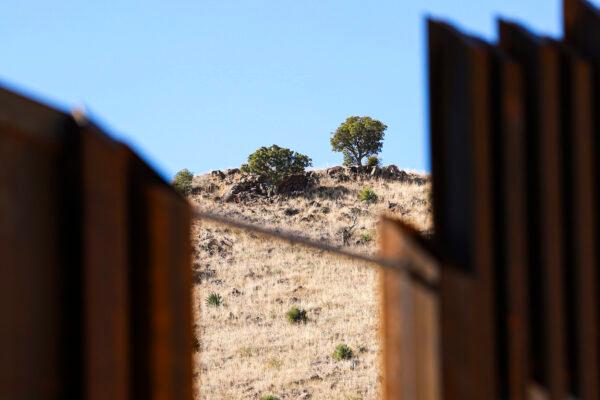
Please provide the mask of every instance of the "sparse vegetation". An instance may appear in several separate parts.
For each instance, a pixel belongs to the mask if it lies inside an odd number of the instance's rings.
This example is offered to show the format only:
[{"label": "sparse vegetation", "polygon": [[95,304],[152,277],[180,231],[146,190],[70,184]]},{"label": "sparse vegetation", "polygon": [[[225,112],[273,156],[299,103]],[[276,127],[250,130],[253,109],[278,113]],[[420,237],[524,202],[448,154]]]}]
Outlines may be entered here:
[{"label": "sparse vegetation", "polygon": [[371,233],[367,232],[363,233],[362,233],[360,238],[361,242],[366,244],[367,243],[371,242],[373,239]]},{"label": "sparse vegetation", "polygon": [[207,305],[211,306],[216,307],[220,306],[222,303],[222,298],[219,294],[212,292],[214,293],[211,293],[207,296],[206,301]]},{"label": "sparse vegetation", "polygon": [[374,155],[367,157],[367,166],[372,167],[379,167],[381,166],[381,162],[380,158]]},{"label": "sparse vegetation", "polygon": [[193,173],[187,169],[184,169],[177,172],[172,182],[172,186],[182,194],[182,195],[187,196],[191,194],[192,188]]},{"label": "sparse vegetation", "polygon": [[350,359],[353,357],[353,353],[350,347],[345,344],[338,344],[335,349],[333,353],[333,356],[334,360],[338,361]]},{"label": "sparse vegetation", "polygon": [[[363,267],[365,263],[343,259],[324,253],[270,240],[202,221],[194,223],[192,234],[194,246],[193,263],[207,275],[193,287],[194,297],[195,332],[202,345],[201,352],[193,354],[197,389],[195,399],[259,399],[263,395],[272,394],[282,399],[300,398],[306,389],[312,399],[344,399],[352,394],[363,400],[381,399],[379,359],[381,348],[377,331],[379,310],[378,289],[379,276],[377,270]],[[418,184],[387,178],[342,180],[323,171],[317,171],[319,184],[307,190],[306,195],[284,196],[241,196],[238,202],[224,203],[220,197],[244,175],[223,178],[216,174],[196,176],[193,183],[199,187],[218,186],[212,191],[202,191],[193,198],[194,206],[285,232],[292,231],[326,243],[343,246],[343,236],[348,239],[345,245],[365,254],[375,254],[377,221],[382,213],[392,213],[427,233],[432,227],[429,195],[431,183]],[[338,343],[350,345],[355,356],[341,365],[331,356]],[[307,324],[291,324],[285,314],[294,306],[307,311]],[[379,196],[379,201],[367,205],[359,200],[357,192],[368,186]],[[216,309],[204,301],[211,291],[223,296],[223,305]],[[357,246],[363,233],[369,233],[374,240]],[[288,207],[302,211],[291,217],[284,212]],[[225,247],[220,251],[213,242]],[[398,205],[391,210],[389,202]],[[349,174],[347,169],[338,174]],[[351,368],[356,359],[357,367]]]},{"label": "sparse vegetation", "polygon": [[297,307],[292,307],[286,314],[286,316],[287,320],[291,323],[306,323],[307,319],[307,315],[305,310]]},{"label": "sparse vegetation", "polygon": [[290,175],[303,173],[307,167],[312,166],[312,160],[306,155],[275,145],[268,147],[261,147],[249,156],[247,164],[242,165],[241,170],[244,172],[257,174],[266,178],[274,186]]},{"label": "sparse vegetation", "polygon": [[279,398],[273,395],[265,395],[260,397],[261,400],[279,400]]},{"label": "sparse vegetation", "polygon": [[384,133],[388,126],[379,121],[368,117],[350,116],[332,134],[330,141],[333,151],[342,152],[344,156],[344,164],[349,166],[352,165],[362,166],[362,162],[365,157],[378,154],[381,150],[383,145]]},{"label": "sparse vegetation", "polygon": [[364,188],[359,192],[358,197],[360,201],[368,203],[373,203],[377,201],[378,197],[374,190],[371,188]]},{"label": "sparse vegetation", "polygon": [[267,360],[266,365],[268,368],[273,369],[279,370],[282,367],[283,363],[280,359],[276,358],[271,358]]}]

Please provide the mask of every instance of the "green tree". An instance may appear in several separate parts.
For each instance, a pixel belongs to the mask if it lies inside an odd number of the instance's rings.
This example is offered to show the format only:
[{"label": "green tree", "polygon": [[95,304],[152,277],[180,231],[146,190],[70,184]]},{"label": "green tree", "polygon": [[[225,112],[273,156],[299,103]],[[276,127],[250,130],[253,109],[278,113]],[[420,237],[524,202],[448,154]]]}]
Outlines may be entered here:
[{"label": "green tree", "polygon": [[344,156],[344,164],[362,166],[362,162],[365,157],[378,154],[381,150],[383,145],[384,133],[388,126],[379,121],[368,117],[351,116],[333,132],[330,141],[333,150],[337,152],[342,152]]},{"label": "green tree", "polygon": [[297,152],[275,145],[268,147],[261,147],[249,156],[247,164],[242,165],[241,169],[243,172],[254,173],[265,177],[271,183],[276,185],[289,176],[295,174],[303,173],[306,167],[312,166],[312,160],[307,156]]},{"label": "green tree", "polygon": [[186,196],[190,194],[192,190],[193,173],[187,169],[184,169],[177,172],[172,182],[172,186],[182,194]]}]

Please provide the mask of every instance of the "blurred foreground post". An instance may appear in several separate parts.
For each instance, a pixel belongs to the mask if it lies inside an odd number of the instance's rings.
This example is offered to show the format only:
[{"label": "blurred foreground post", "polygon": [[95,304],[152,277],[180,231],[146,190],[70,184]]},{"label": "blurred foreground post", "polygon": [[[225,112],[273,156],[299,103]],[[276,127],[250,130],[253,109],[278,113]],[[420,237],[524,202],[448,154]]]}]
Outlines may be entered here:
[{"label": "blurred foreground post", "polygon": [[81,117],[77,118],[0,88],[0,344],[0,399],[114,399],[192,399],[191,351],[190,214],[188,203],[131,150],[110,138],[100,128]]},{"label": "blurred foreground post", "polygon": [[[425,283],[414,280],[404,272],[383,268],[380,272],[382,293],[381,328],[382,344],[382,361],[384,377],[383,388],[384,399],[403,399],[436,400],[441,399],[440,362],[439,298],[436,289]],[[417,235],[398,221],[387,218],[382,218],[379,235],[381,240],[380,251],[383,258],[411,265],[407,270],[417,270],[429,283],[437,281],[439,273],[439,266],[433,257],[419,244]]]}]

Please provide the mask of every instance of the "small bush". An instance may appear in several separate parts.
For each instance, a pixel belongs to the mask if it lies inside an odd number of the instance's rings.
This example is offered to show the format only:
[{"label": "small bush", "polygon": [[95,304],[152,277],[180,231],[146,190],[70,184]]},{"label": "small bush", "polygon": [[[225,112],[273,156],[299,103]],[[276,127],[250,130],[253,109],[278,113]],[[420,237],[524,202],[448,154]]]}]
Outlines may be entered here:
[{"label": "small bush", "polygon": [[247,347],[246,346],[239,348],[237,351],[238,355],[243,358],[247,358],[252,356],[254,355],[254,351],[251,347]]},{"label": "small bush", "polygon": [[360,241],[363,243],[368,243],[372,241],[373,239],[370,233],[368,232],[361,234]]},{"label": "small bush", "polygon": [[264,395],[259,399],[262,400],[279,400],[279,398],[273,395]]},{"label": "small bush", "polygon": [[268,147],[261,147],[249,156],[247,164],[243,164],[241,168],[242,172],[257,174],[266,178],[271,184],[276,185],[291,175],[298,174],[305,172],[305,168],[312,165],[312,160],[307,156],[289,149],[280,147],[276,145]]},{"label": "small bush", "polygon": [[336,346],[336,347],[333,354],[333,358],[337,361],[345,360],[350,359],[353,357],[353,353],[350,347],[345,344],[340,344]]},{"label": "small bush", "polygon": [[360,201],[370,203],[376,202],[378,198],[377,194],[370,188],[364,188],[359,192],[358,196]]},{"label": "small bush", "polygon": [[191,194],[192,188],[193,173],[186,169],[183,169],[176,173],[172,182],[172,186],[177,190],[184,196]]},{"label": "small bush", "polygon": [[306,311],[302,309],[300,309],[296,307],[292,307],[286,314],[287,320],[291,323],[306,323],[307,319]]},{"label": "small bush", "polygon": [[271,358],[267,360],[266,365],[268,368],[278,370],[282,368],[283,362],[280,360],[276,358]]},{"label": "small bush", "polygon": [[381,166],[381,162],[380,158],[374,155],[367,157],[367,166],[370,167],[377,167]]},{"label": "small bush", "polygon": [[219,294],[215,293],[211,293],[207,296],[206,301],[206,303],[207,305],[217,307],[221,305],[222,303],[222,298]]}]

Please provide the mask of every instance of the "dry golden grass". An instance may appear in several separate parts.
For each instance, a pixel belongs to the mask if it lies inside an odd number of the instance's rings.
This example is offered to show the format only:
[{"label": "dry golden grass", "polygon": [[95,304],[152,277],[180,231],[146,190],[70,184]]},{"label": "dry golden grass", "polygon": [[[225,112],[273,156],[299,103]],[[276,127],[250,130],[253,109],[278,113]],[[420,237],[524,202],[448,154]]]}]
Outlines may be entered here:
[{"label": "dry golden grass", "polygon": [[[196,399],[257,399],[270,393],[280,399],[379,399],[379,323],[377,270],[359,262],[340,259],[320,251],[311,250],[204,223],[194,225],[194,271],[196,282],[194,289],[195,332],[200,342],[200,351],[195,355]],[[254,201],[239,203],[223,203],[216,199],[227,189],[227,184],[219,179],[207,175],[194,178],[197,185],[213,184],[213,192],[196,195],[193,200],[197,207],[341,245],[341,230],[357,222],[348,246],[370,254],[376,251],[378,217],[385,212],[394,214],[424,231],[431,230],[430,186],[378,180],[353,181],[341,183],[324,176],[320,183],[321,189],[308,191],[305,195],[293,197],[261,198]],[[286,313],[293,306],[307,310],[307,323],[293,324],[287,321]],[[341,343],[349,345],[355,354],[351,360],[335,361],[332,356],[335,346]],[[379,195],[378,203],[368,204],[358,201],[358,191],[369,186]],[[205,300],[211,292],[222,296],[223,304],[217,307],[208,305]],[[285,209],[297,209],[295,215],[286,215]]]}]

